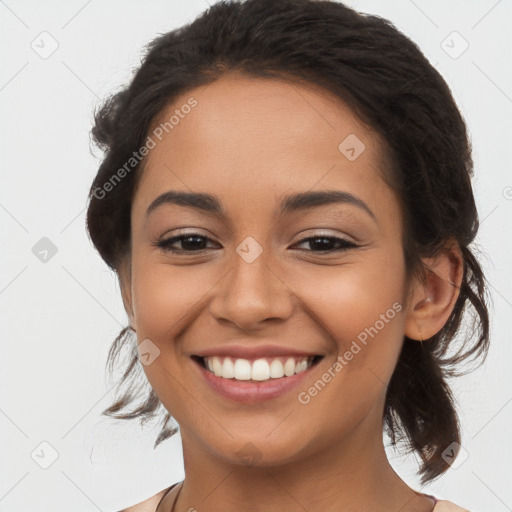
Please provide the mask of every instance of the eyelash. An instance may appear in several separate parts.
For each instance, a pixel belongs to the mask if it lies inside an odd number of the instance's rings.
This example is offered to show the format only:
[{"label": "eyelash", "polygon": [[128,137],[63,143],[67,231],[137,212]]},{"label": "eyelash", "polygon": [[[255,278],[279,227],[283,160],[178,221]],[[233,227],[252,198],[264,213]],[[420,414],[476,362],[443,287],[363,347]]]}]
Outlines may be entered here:
[{"label": "eyelash", "polygon": [[[196,233],[190,233],[188,234],[180,235],[166,239],[160,240],[153,244],[155,246],[163,250],[164,252],[176,254],[200,254],[209,249],[201,249],[196,251],[190,250],[181,250],[171,249],[170,246],[185,239],[192,238],[198,238],[205,239],[208,241],[212,241],[209,237]],[[331,249],[323,251],[307,251],[310,252],[314,252],[322,254],[326,254],[335,252],[339,252],[358,247],[359,246],[345,239],[331,236],[318,235],[301,239],[296,243],[299,244],[321,239],[341,243],[342,247],[335,249]]]}]

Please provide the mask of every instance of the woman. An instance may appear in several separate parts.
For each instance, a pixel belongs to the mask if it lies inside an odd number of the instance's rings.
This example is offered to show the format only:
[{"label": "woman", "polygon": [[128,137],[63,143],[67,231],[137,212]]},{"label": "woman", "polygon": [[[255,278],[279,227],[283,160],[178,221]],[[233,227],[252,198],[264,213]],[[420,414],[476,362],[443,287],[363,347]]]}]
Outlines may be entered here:
[{"label": "woman", "polygon": [[[383,18],[360,14],[337,2],[305,0],[250,0],[215,4],[192,23],[156,38],[128,88],[111,97],[97,113],[93,136],[106,153],[90,191],[87,224],[92,241],[107,264],[117,273],[130,326],[121,331],[108,356],[112,366],[124,345],[132,343],[132,359],[122,382],[142,368],[153,390],[135,412],[121,413],[135,399],[130,389],[104,413],[119,418],[151,418],[162,404],[167,411],[157,444],[177,432],[176,419],[182,439],[186,478],[128,511],[326,511],[353,510],[420,512],[465,509],[411,489],[392,469],[385,454],[383,429],[395,444],[402,440],[419,456],[422,483],[430,482],[448,470],[460,449],[459,423],[446,377],[459,373],[463,360],[485,356],[490,338],[484,275],[470,248],[479,226],[471,185],[472,161],[465,125],[447,85],[414,44]],[[453,344],[466,311],[474,316],[476,327],[454,354]]]}]

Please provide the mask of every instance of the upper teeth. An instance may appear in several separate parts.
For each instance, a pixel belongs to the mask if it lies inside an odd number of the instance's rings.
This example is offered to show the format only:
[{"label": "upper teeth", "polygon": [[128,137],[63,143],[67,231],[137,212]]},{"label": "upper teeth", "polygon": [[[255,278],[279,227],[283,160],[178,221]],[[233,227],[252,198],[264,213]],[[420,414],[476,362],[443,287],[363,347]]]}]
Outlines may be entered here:
[{"label": "upper teeth", "polygon": [[280,378],[284,376],[288,377],[304,371],[311,365],[313,358],[303,357],[299,358],[289,357],[284,359],[284,365],[280,358],[260,359],[252,361],[240,358],[234,359],[228,357],[222,358],[216,356],[204,358],[206,367],[218,377],[240,380],[251,380],[263,381],[272,378]]}]

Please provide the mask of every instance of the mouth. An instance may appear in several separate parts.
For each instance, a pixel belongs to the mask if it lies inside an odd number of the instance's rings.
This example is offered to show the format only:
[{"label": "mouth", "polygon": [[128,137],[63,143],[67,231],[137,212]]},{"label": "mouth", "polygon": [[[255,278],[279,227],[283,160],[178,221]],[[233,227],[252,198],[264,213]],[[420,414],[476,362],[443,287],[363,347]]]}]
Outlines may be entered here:
[{"label": "mouth", "polygon": [[319,362],[324,357],[320,355],[305,357],[300,357],[286,356],[251,359],[238,358],[222,356],[204,357],[193,355],[192,359],[198,363],[202,368],[220,378],[239,381],[262,382],[274,379],[288,378],[308,370]]},{"label": "mouth", "polygon": [[254,403],[276,398],[290,391],[314,371],[324,356],[319,355],[306,357],[301,356],[293,357],[289,356],[281,357],[260,358],[251,360],[224,356],[202,357],[195,355],[191,356],[194,366],[201,375],[208,387],[221,397],[243,403]]}]

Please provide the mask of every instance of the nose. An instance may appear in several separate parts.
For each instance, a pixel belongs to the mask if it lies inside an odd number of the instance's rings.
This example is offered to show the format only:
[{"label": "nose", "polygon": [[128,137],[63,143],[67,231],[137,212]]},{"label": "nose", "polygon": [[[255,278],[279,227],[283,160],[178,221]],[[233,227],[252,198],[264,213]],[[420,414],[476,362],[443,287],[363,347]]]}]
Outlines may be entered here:
[{"label": "nose", "polygon": [[210,303],[210,312],[217,321],[233,323],[242,330],[262,328],[264,321],[272,320],[276,322],[285,320],[291,316],[294,307],[293,292],[286,284],[284,277],[279,271],[279,265],[270,263],[264,252],[252,262],[248,262],[238,254],[234,255],[232,266],[215,288],[215,294]]}]

